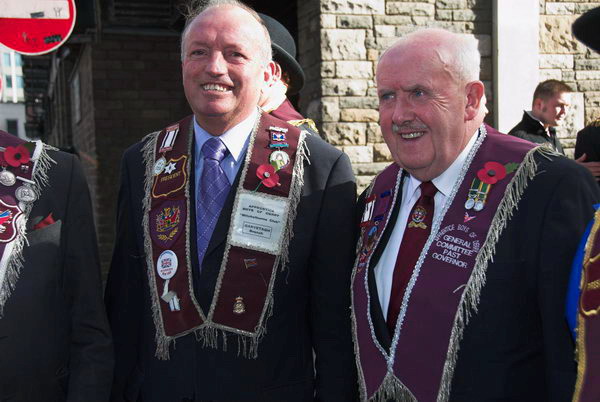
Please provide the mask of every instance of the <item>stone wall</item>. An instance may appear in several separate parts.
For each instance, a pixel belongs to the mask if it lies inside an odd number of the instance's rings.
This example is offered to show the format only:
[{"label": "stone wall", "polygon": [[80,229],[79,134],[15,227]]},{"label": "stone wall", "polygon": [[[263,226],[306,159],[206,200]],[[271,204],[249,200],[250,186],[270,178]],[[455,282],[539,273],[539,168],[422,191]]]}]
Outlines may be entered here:
[{"label": "stone wall", "polygon": [[[377,102],[374,74],[379,54],[400,36],[421,27],[441,27],[460,33],[475,35],[479,41],[482,54],[482,77],[488,90],[488,99],[492,99],[492,64],[491,60],[492,0],[432,0],[410,1],[360,0],[321,0],[317,8],[312,1],[311,18],[304,20],[301,12],[299,16],[301,60],[304,68],[309,68],[313,84],[318,83],[319,91],[312,87],[303,91],[301,106],[303,111],[317,122],[322,136],[348,154],[353,164],[360,190],[366,187],[372,176],[390,163],[390,155],[384,143],[378,123]],[[315,37],[318,41],[320,53],[313,54],[301,50],[316,46]],[[314,80],[315,62],[320,65],[318,80]],[[310,35],[303,36],[307,26],[310,26]],[[318,24],[320,32],[313,27]],[[306,4],[298,8],[309,8]]]},{"label": "stone wall", "polygon": [[540,0],[540,80],[551,79],[563,80],[571,86],[575,91],[572,95],[572,106],[565,123],[558,131],[559,135],[568,155],[572,156],[577,131],[593,120],[600,117],[600,59],[597,53],[591,51],[573,37],[571,33],[571,24],[580,14],[592,8],[600,6],[600,2],[578,1],[550,1]]},{"label": "stone wall", "polygon": [[[306,3],[299,2],[300,61],[308,73],[308,86],[302,93],[301,110],[316,121],[323,137],[347,153],[352,160],[360,191],[367,185],[371,177],[390,162],[390,155],[383,141],[378,124],[377,103],[374,74],[379,54],[401,35],[422,27],[442,27],[458,33],[473,35],[478,39],[482,58],[481,80],[485,83],[489,110],[494,110],[491,102],[493,98],[493,0],[313,0]],[[565,126],[558,132],[571,155],[576,131],[594,119],[600,117],[600,57],[574,39],[571,34],[571,22],[583,12],[600,5],[600,1],[552,1],[540,0],[540,56],[539,61],[540,79],[555,78],[566,81],[577,91],[573,96],[573,106]],[[491,113],[485,120],[493,125],[494,117]],[[518,74],[518,60],[515,60],[515,74]],[[530,98],[532,94],[523,92],[522,97]]]}]

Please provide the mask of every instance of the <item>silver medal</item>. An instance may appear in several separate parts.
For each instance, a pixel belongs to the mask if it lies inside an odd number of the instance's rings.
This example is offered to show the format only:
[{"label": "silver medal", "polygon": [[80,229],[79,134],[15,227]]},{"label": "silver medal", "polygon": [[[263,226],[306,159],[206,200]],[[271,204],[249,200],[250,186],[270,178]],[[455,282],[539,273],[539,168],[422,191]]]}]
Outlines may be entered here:
[{"label": "silver medal", "polygon": [[29,203],[34,202],[37,198],[36,194],[35,193],[31,187],[26,185],[24,185],[17,188],[15,194],[16,198],[20,201],[24,203]]},{"label": "silver medal", "polygon": [[474,210],[477,211],[481,211],[484,207],[484,203],[481,201],[477,201],[476,203],[475,201]]},{"label": "silver medal", "polygon": [[167,163],[166,159],[163,157],[161,157],[155,162],[153,170],[154,174],[154,175],[158,175],[162,173]]},{"label": "silver medal", "polygon": [[475,203],[475,202],[472,198],[468,198],[466,202],[465,203],[465,209],[472,209],[474,207]]},{"label": "silver medal", "polygon": [[16,176],[11,172],[7,170],[2,170],[0,173],[0,184],[4,185],[5,186],[11,186],[15,184],[16,182]]}]

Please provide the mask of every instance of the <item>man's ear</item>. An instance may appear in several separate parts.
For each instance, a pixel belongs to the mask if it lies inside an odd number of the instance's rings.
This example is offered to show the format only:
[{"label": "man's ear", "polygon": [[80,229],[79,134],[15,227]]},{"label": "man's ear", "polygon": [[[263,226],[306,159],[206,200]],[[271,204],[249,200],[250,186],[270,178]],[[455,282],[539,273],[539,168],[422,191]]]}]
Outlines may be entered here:
[{"label": "man's ear", "polygon": [[542,110],[544,105],[544,100],[541,98],[536,98],[533,100],[532,107],[532,111],[536,112]]},{"label": "man's ear", "polygon": [[472,120],[478,116],[480,108],[484,106],[482,100],[485,90],[483,83],[480,81],[472,81],[467,84],[465,88],[466,94],[465,121],[469,121]]},{"label": "man's ear", "polygon": [[264,71],[265,77],[264,76],[265,83],[265,87],[270,87],[276,82],[281,80],[282,71],[281,67],[278,63],[274,61],[270,61],[265,68],[265,73]]}]

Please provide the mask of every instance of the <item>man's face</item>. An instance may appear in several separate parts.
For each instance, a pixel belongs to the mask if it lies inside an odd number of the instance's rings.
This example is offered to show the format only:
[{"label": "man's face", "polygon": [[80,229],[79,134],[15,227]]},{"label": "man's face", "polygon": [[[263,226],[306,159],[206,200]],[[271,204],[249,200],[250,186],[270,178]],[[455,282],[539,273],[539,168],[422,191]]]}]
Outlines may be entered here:
[{"label": "man's face", "polygon": [[396,163],[407,170],[410,174],[423,181],[435,178],[448,168],[464,148],[473,133],[466,133],[465,115],[466,97],[464,85],[459,85],[452,72],[442,60],[443,54],[437,49],[433,49],[413,43],[400,45],[388,51],[380,61],[377,70],[377,80],[379,103],[380,123],[384,138]]},{"label": "man's face", "polygon": [[560,92],[551,97],[546,100],[538,99],[539,103],[536,117],[546,126],[552,127],[559,126],[565,118],[571,103],[571,95],[567,92]]},{"label": "man's face", "polygon": [[259,43],[266,40],[257,21],[247,12],[237,7],[229,6],[212,7],[200,15],[192,22],[184,42],[182,70],[185,95],[199,123],[212,134],[219,135],[247,118],[257,106],[261,89],[270,78],[269,72],[261,55]]}]

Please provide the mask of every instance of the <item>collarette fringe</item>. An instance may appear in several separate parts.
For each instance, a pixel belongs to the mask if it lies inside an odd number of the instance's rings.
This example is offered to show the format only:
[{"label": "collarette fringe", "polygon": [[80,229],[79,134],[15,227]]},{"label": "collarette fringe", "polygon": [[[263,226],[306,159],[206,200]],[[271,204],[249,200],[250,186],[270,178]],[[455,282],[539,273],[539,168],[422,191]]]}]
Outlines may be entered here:
[{"label": "collarette fringe", "polygon": [[[288,218],[282,241],[281,254],[276,256],[273,273],[259,326],[255,330],[253,334],[216,324],[211,319],[216,299],[213,295],[213,300],[208,317],[202,325],[178,336],[193,332],[198,340],[202,342],[203,347],[219,348],[219,334],[221,334],[221,343],[223,350],[227,350],[227,339],[230,334],[237,337],[238,354],[246,358],[257,358],[259,344],[266,332],[266,324],[273,312],[274,297],[272,288],[275,280],[277,269],[285,270],[289,263],[289,244],[293,236],[293,226],[297,213],[297,207],[302,195],[305,163],[310,164],[310,152],[306,143],[306,137],[310,132],[302,130],[299,137],[296,160],[293,170],[293,177],[290,185]],[[175,338],[164,334],[160,303],[157,292],[150,292],[152,299],[152,312],[156,330],[155,340],[157,344],[156,357],[161,360],[169,360],[169,347]],[[155,158],[156,141],[161,131],[157,131],[144,137],[145,143],[142,148],[143,161],[146,165],[144,187],[145,194],[150,194],[153,181],[153,166]],[[156,288],[156,281],[153,271],[152,246],[149,234],[149,214],[151,203],[150,197],[144,197],[143,204],[144,250],[146,255],[147,273],[151,289]],[[227,258],[230,245],[229,235],[215,291],[219,293],[222,276],[224,272],[223,268],[227,263]],[[251,138],[248,149],[252,149],[256,131],[260,123],[258,119]],[[239,185],[241,189],[248,166],[246,162]]]},{"label": "collarette fringe", "polygon": [[[143,138],[144,144],[142,148],[142,157],[146,168],[144,174],[144,197],[142,203],[143,212],[142,225],[144,232],[144,252],[146,256],[147,273],[150,287],[150,289],[156,289],[156,280],[153,273],[152,248],[151,240],[150,236],[149,215],[151,204],[151,192],[153,180],[153,168],[155,156],[156,141],[161,131],[157,131],[147,135]],[[169,346],[173,339],[165,334],[160,307],[160,303],[157,292],[150,290],[152,307],[151,305],[153,319],[156,329],[155,338],[157,346],[155,355],[160,360],[169,360]]]},{"label": "collarette fringe", "polygon": [[281,255],[280,257],[281,269],[284,270],[287,266],[289,262],[289,252],[288,247],[290,242],[293,237],[293,228],[297,213],[297,207],[301,197],[304,184],[304,166],[305,162],[310,164],[309,156],[310,152],[306,143],[306,136],[310,134],[306,131],[302,130],[299,137],[296,160],[293,169],[293,177],[290,186],[289,200],[290,200],[286,227],[283,234]]},{"label": "collarette fringe", "polygon": [[445,402],[449,399],[453,375],[458,355],[459,345],[466,327],[472,314],[477,313],[481,292],[486,282],[487,268],[495,253],[496,245],[510,218],[518,207],[518,203],[529,183],[537,173],[537,164],[534,157],[536,153],[547,158],[558,155],[554,152],[542,146],[538,146],[530,150],[526,155],[506,189],[505,195],[500,203],[492,221],[488,233],[475,262],[475,266],[461,298],[450,337],[449,346],[438,395],[437,402]]},{"label": "collarette fringe", "polygon": [[[4,250],[11,253],[6,266],[6,271],[3,282],[0,285],[0,319],[3,315],[3,310],[6,302],[14,290],[21,270],[24,264],[22,253],[27,240],[25,235],[27,221],[34,203],[26,203],[22,209],[23,213],[22,218],[18,220],[15,224],[18,233],[14,241],[6,245],[13,250]],[[57,163],[49,156],[48,150],[58,150],[37,140],[37,142],[33,157],[37,156],[37,159],[34,163],[32,178],[35,184],[32,188],[38,200],[41,195],[41,190],[48,185],[48,171],[52,165]]]},{"label": "collarette fringe", "polygon": [[416,398],[408,388],[397,378],[390,372],[388,372],[382,384],[377,392],[372,397],[368,399],[371,402],[386,402],[392,400],[396,402],[417,402]]},{"label": "collarette fringe", "polygon": [[[217,348],[218,344],[215,337],[212,333],[212,329],[222,328],[225,340],[227,336],[225,330],[238,337],[238,355],[254,359],[258,357],[258,347],[267,330],[266,326],[268,319],[273,315],[274,297],[273,288],[277,274],[277,269],[285,270],[289,263],[289,244],[293,236],[293,228],[297,212],[297,207],[302,195],[302,191],[304,183],[304,173],[305,163],[310,164],[309,156],[310,152],[306,143],[306,136],[311,134],[303,130],[299,136],[297,152],[289,195],[289,206],[286,226],[282,235],[281,254],[275,257],[273,272],[268,289],[262,316],[253,334],[225,327],[212,323],[208,326],[198,330],[200,336],[206,346]],[[227,244],[220,272],[224,273],[223,267],[226,266],[230,245],[230,235],[228,233]],[[248,169],[246,165],[241,177],[238,192],[241,187]],[[249,150],[253,148],[254,136],[249,143]],[[222,277],[217,280],[217,287],[220,287]],[[250,152],[247,157],[251,157]]]}]

